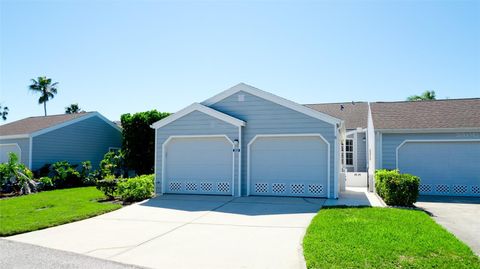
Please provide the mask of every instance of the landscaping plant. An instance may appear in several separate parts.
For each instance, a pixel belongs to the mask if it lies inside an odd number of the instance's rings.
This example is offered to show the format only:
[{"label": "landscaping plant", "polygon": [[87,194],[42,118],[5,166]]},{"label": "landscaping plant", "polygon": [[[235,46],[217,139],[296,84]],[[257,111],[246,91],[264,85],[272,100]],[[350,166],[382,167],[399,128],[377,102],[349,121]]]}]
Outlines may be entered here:
[{"label": "landscaping plant", "polygon": [[118,184],[117,186],[118,180],[113,175],[109,175],[104,178],[104,179],[96,181],[96,188],[102,192],[103,192],[107,199],[112,200],[114,199],[117,192],[117,190]]},{"label": "landscaping plant", "polygon": [[112,175],[118,178],[122,178],[125,173],[124,155],[123,151],[113,152],[115,151],[109,151],[111,152],[107,152],[104,156],[104,158],[100,163],[100,174],[101,178],[104,178],[108,176],[112,176]]},{"label": "landscaping plant", "polygon": [[118,193],[121,200],[128,202],[132,202],[144,200],[152,197],[154,193],[154,175],[144,175],[136,177],[125,179],[118,182]]},{"label": "landscaping plant", "polygon": [[375,184],[377,193],[382,197],[386,204],[390,205],[401,206],[411,206],[415,203],[417,199],[419,194],[419,190],[420,178],[409,174],[402,174],[397,170],[384,170],[377,170],[375,173]]},{"label": "landscaping plant", "polygon": [[52,164],[51,169],[51,175],[55,188],[64,188],[77,187],[82,186],[82,178],[80,174],[76,169],[76,165],[72,165],[66,161],[60,161]]},{"label": "landscaping plant", "polygon": [[2,192],[9,192],[13,191],[19,194],[29,194],[37,191],[36,183],[33,179],[33,173],[23,164],[18,161],[18,157],[14,152],[9,153],[9,158],[8,162],[0,164],[0,181],[2,189]]}]

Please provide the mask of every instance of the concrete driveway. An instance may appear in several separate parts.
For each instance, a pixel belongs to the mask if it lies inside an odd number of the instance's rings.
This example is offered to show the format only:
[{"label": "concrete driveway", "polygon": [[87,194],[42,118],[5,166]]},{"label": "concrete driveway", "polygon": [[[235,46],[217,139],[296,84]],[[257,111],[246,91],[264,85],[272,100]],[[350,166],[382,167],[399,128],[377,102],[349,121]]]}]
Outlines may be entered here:
[{"label": "concrete driveway", "polygon": [[461,240],[471,247],[474,252],[478,255],[480,255],[480,198],[468,197],[448,197],[426,196],[421,196],[415,205],[431,213],[434,220],[455,235]]},{"label": "concrete driveway", "polygon": [[97,257],[124,263],[155,268],[305,268],[301,245],[304,233],[312,218],[324,203],[324,199],[283,198],[265,197],[244,197],[238,198],[214,196],[165,195],[93,218],[47,229],[9,237],[8,239]]}]

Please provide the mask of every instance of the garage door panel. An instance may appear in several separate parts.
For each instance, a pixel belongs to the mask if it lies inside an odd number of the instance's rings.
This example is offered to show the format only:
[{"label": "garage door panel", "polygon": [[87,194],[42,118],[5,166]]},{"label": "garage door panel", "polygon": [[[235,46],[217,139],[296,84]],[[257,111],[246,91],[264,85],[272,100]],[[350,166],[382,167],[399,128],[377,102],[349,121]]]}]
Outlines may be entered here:
[{"label": "garage door panel", "polygon": [[233,167],[232,150],[232,144],[228,141],[226,137],[203,137],[199,138],[175,138],[171,140],[165,148],[165,191],[168,193],[210,194],[219,194],[228,195],[232,193],[232,171]]},{"label": "garage door panel", "polygon": [[9,154],[12,153],[10,152],[15,153],[19,160],[21,160],[21,151],[19,146],[17,145],[19,144],[0,144],[0,163],[5,163],[9,161]]},{"label": "garage door panel", "polygon": [[289,136],[285,137],[262,137],[258,138],[251,144],[249,149],[250,155],[250,194],[255,195],[303,196],[323,197],[327,195],[328,159],[328,145],[318,136]]},{"label": "garage door panel", "polygon": [[419,176],[421,180],[420,194],[439,195],[466,196],[480,196],[480,142],[474,142],[470,141],[462,142],[407,142],[398,149],[398,167],[401,172],[413,174]]}]

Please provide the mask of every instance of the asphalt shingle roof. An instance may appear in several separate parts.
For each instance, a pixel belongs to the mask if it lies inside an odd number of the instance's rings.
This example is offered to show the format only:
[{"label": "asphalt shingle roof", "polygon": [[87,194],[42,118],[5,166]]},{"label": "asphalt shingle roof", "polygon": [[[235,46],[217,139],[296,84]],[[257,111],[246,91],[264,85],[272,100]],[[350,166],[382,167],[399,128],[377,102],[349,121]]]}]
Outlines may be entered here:
[{"label": "asphalt shingle roof", "polygon": [[370,103],[373,122],[375,129],[425,129],[460,128],[480,128],[480,98],[470,98],[468,99],[452,99],[425,101],[382,102]]},{"label": "asphalt shingle roof", "polygon": [[51,127],[55,125],[63,123],[77,118],[82,117],[93,112],[81,112],[83,113],[69,114],[63,114],[47,116],[31,117],[20,120],[6,124],[0,126],[0,136],[15,135],[30,134],[43,129]]},{"label": "asphalt shingle roof", "polygon": [[368,114],[368,102],[346,102],[344,103],[335,103],[313,104],[306,104],[305,106],[315,110],[329,115],[339,119],[344,120],[346,129],[355,129],[359,127],[363,128],[367,128]]}]

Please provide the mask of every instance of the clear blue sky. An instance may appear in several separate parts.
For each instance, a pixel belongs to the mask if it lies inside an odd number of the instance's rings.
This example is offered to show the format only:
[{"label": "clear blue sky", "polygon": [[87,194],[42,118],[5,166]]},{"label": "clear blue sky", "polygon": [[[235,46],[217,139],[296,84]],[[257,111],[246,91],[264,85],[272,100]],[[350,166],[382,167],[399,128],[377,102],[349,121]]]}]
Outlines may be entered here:
[{"label": "clear blue sky", "polygon": [[44,74],[59,82],[59,94],[47,104],[49,114],[63,113],[65,106],[76,102],[87,111],[98,111],[115,121],[124,113],[156,109],[163,111],[174,112],[194,102],[199,102],[239,82],[244,82],[300,103],[315,103],[349,101],[404,100],[407,96],[435,89],[439,98],[480,97],[480,1],[339,1],[286,1],[206,2],[124,1],[36,1],[0,0],[1,45],[0,102],[10,108],[9,121],[43,113],[43,107],[37,104],[38,97],[27,90],[30,79]]}]

